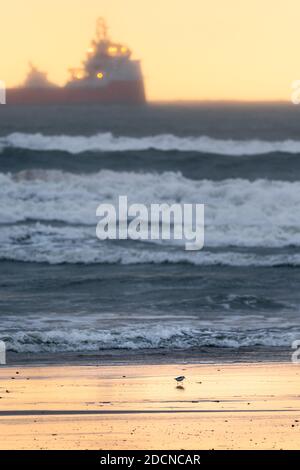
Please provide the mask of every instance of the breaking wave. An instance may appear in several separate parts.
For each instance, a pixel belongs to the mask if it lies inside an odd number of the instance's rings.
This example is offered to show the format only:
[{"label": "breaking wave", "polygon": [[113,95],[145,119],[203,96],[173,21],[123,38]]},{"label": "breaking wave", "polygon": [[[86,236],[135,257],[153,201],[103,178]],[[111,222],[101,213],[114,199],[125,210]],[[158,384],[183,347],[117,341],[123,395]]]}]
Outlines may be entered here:
[{"label": "breaking wave", "polygon": [[[95,228],[98,221],[96,209],[100,203],[112,203],[117,205],[119,195],[127,195],[129,204],[138,202],[148,205],[152,203],[184,203],[205,204],[205,247],[266,247],[271,248],[300,247],[300,224],[299,220],[300,206],[300,183],[262,180],[252,182],[242,179],[223,180],[219,182],[207,180],[196,181],[185,178],[180,173],[166,172],[161,174],[147,173],[142,174],[104,170],[92,175],[76,175],[59,171],[43,170],[32,170],[13,174],[0,174],[0,196],[2,203],[0,222],[2,226],[0,236],[2,258],[11,251],[15,259],[22,259],[25,252],[30,253],[36,249],[36,260],[51,261],[46,253],[51,251],[55,260],[59,249],[66,252],[71,247],[77,247],[77,252],[69,255],[65,253],[57,258],[69,263],[72,255],[76,263],[87,254],[87,259],[102,261],[107,256],[95,236]],[[150,254],[146,252],[144,256],[140,251],[135,257],[155,260],[157,256],[169,260],[172,255]],[[113,259],[123,259],[123,255],[116,254]],[[175,245],[174,239],[170,244]]]},{"label": "breaking wave", "polygon": [[4,137],[0,137],[0,149],[9,148],[17,148],[44,151],[60,151],[67,152],[71,154],[79,154],[85,152],[111,152],[144,151],[151,149],[162,151],[190,151],[202,153],[238,156],[267,154],[277,152],[281,152],[291,154],[296,154],[300,153],[300,141],[290,139],[281,141],[267,141],[256,139],[248,140],[217,139],[206,136],[198,136],[181,137],[170,134],[164,134],[140,137],[116,136],[109,132],[88,136],[52,135],[17,133],[13,133]]},{"label": "breaking wave", "polygon": [[292,342],[299,337],[299,328],[295,327],[285,328],[263,328],[248,330],[220,330],[212,328],[193,328],[180,325],[147,325],[147,327],[122,327],[115,329],[104,330],[91,328],[85,329],[51,330],[43,331],[33,330],[24,332],[20,331],[0,337],[6,342],[7,350],[20,353],[38,353],[45,352],[49,353],[62,352],[91,352],[120,349],[135,350],[147,350],[151,349],[170,350],[187,350],[193,348],[210,347],[236,348],[253,346],[258,347],[279,347],[290,346]]},{"label": "breaking wave", "polygon": [[[227,266],[261,267],[280,266],[300,266],[300,255],[297,250],[286,252],[263,250],[247,248],[247,252],[239,251],[233,247],[226,247],[217,250],[207,247],[203,250],[193,252],[185,251],[183,246],[174,246],[172,241],[154,243],[150,241],[146,242],[126,240],[122,242],[118,241],[100,241],[96,238],[94,229],[80,227],[56,227],[37,224],[26,226],[6,227],[2,228],[0,234],[0,260],[56,264],[120,264],[124,265],[147,264],[179,264],[183,263],[198,266],[212,266],[216,265]],[[222,242],[222,232],[218,236]]]}]

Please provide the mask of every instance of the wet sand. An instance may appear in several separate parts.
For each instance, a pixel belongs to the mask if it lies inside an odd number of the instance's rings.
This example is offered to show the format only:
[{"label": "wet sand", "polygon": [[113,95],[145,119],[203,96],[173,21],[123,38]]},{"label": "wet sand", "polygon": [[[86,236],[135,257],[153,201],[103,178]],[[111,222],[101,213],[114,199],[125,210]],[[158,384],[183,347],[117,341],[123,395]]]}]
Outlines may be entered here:
[{"label": "wet sand", "polygon": [[[298,449],[300,440],[300,365],[270,363],[265,364],[187,365],[127,365],[15,367],[0,367],[0,449],[253,449]],[[183,388],[177,388],[174,379],[175,375],[186,375],[186,380]]]}]

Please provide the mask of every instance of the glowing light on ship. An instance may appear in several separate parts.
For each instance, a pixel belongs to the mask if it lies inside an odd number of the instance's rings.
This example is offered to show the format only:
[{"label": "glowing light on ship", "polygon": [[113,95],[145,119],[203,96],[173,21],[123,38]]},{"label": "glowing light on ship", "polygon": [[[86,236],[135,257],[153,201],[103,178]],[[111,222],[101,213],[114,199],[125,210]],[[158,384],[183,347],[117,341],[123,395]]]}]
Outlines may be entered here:
[{"label": "glowing light on ship", "polygon": [[118,48],[114,46],[110,46],[108,49],[109,54],[112,54],[113,55],[117,53],[118,52]]}]

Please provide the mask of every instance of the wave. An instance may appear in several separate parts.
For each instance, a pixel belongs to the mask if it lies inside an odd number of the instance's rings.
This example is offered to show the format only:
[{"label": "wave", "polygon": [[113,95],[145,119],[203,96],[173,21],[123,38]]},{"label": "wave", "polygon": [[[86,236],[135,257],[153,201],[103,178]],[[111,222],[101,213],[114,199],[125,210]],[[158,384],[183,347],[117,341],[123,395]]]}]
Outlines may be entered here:
[{"label": "wave", "polygon": [[170,134],[164,134],[140,137],[116,136],[109,132],[89,136],[52,135],[17,133],[13,133],[4,137],[0,137],[0,149],[11,148],[16,148],[43,151],[57,151],[66,152],[72,154],[79,154],[85,152],[111,152],[144,151],[152,149],[162,151],[182,151],[235,156],[267,154],[277,152],[281,152],[289,154],[296,154],[300,153],[300,141],[290,139],[279,141],[266,141],[257,139],[247,140],[218,139],[206,136],[198,136],[181,137]]},{"label": "wave", "polygon": [[246,156],[239,158],[235,156],[210,155],[193,152],[163,152],[151,150],[140,152],[118,152],[102,153],[104,154],[86,152],[71,156],[63,152],[55,151],[44,152],[25,149],[6,148],[0,156],[0,172],[10,172],[15,173],[25,170],[32,172],[36,169],[41,168],[51,170],[61,170],[67,172],[93,174],[105,169],[123,172],[141,172],[145,173],[156,172],[160,174],[166,172],[179,172],[184,176],[192,180],[201,180],[205,179],[219,181],[230,178],[243,178],[254,182],[257,178],[270,180],[289,181],[300,181],[300,160],[299,155],[275,153],[271,154]]},{"label": "wave", "polygon": [[89,228],[61,227],[46,226],[42,224],[38,224],[31,226],[3,227],[0,232],[0,260],[55,264],[116,264],[127,265],[150,264],[179,264],[183,263],[198,266],[212,266],[216,265],[225,266],[245,267],[300,266],[300,254],[293,250],[289,253],[279,252],[268,253],[255,249],[248,248],[246,252],[240,252],[231,247],[225,247],[216,251],[207,247],[201,251],[191,252],[185,251],[183,247],[174,246],[171,242],[158,243],[124,240],[126,241],[99,241]]},{"label": "wave", "polygon": [[44,331],[35,330],[27,331],[19,331],[14,333],[1,335],[1,339],[6,342],[7,350],[19,353],[33,353],[46,352],[50,353],[61,352],[89,352],[104,351],[116,349],[139,350],[147,350],[151,349],[170,350],[182,349],[187,350],[193,348],[210,347],[236,348],[253,346],[276,347],[290,347],[292,341],[299,338],[300,329],[296,327],[284,328],[263,328],[247,330],[236,329],[232,330],[208,328],[187,327],[180,325],[156,325],[147,325],[147,327],[123,327],[106,329],[74,329],[70,328],[66,330],[57,329]]},{"label": "wave", "polygon": [[[300,182],[290,182],[259,180],[252,182],[243,179],[225,180],[218,182],[207,180],[196,181],[185,178],[179,173],[167,172],[162,174],[118,172],[103,170],[93,175],[76,175],[59,171],[41,170],[31,170],[12,175],[0,173],[0,196],[2,203],[0,240],[3,246],[13,246],[22,248],[27,239],[29,247],[59,244],[65,249],[69,249],[70,244],[82,243],[81,253],[85,251],[86,247],[95,244],[95,229],[97,222],[96,209],[100,203],[111,203],[117,205],[119,195],[127,195],[129,204],[138,202],[148,206],[152,203],[205,203],[205,246],[210,247],[266,247],[273,248],[295,246],[300,246],[300,223],[299,219],[300,207]],[[99,250],[98,244],[93,250]],[[170,244],[175,245],[174,239]],[[14,225],[8,227],[4,224]]]}]

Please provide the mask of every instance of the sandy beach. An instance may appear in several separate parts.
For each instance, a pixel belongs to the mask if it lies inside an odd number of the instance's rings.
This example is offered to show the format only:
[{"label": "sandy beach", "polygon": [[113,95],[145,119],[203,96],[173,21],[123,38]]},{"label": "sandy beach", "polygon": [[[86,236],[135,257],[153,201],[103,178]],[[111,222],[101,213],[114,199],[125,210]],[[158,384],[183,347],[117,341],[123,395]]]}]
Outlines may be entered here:
[{"label": "sandy beach", "polygon": [[[16,367],[1,367],[0,372],[0,417],[1,449],[213,449],[298,449],[300,436],[300,369],[292,364],[262,364],[188,365],[127,365]],[[174,379],[176,375],[186,375],[185,388],[177,388]]]}]

